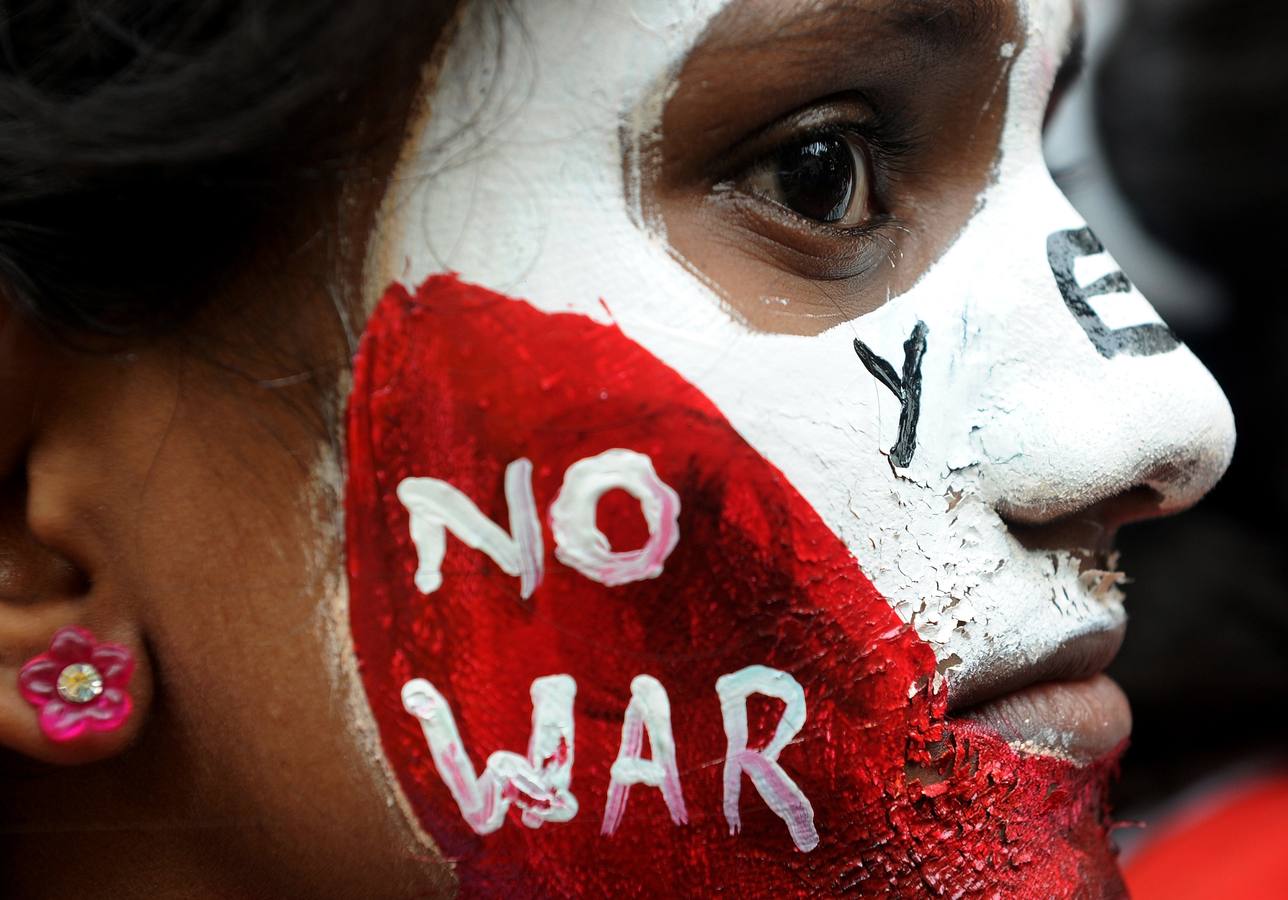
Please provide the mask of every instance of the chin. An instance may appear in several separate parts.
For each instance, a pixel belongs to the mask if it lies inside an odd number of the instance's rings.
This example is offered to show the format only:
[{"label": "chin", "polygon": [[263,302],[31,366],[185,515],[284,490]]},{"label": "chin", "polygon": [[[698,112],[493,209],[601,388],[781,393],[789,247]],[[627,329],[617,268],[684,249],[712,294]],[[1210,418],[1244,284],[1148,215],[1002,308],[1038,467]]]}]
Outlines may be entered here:
[{"label": "chin", "polygon": [[[1127,741],[1084,763],[1019,749],[997,731],[972,720],[952,719],[932,754],[931,771],[947,772],[942,782],[927,776],[920,788],[912,787],[908,805],[916,810],[919,837],[935,834],[934,848],[920,866],[928,887],[955,896],[975,896],[1108,898],[1126,896],[1111,836],[1114,825],[1106,798]],[[907,849],[916,854],[918,842]]]}]

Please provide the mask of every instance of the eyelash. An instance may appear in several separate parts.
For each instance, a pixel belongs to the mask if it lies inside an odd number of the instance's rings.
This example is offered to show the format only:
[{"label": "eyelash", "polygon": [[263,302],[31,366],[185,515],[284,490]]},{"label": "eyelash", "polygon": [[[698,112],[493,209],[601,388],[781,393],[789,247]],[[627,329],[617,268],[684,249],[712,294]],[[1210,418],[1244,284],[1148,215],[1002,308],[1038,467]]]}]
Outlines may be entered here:
[{"label": "eyelash", "polygon": [[746,151],[735,148],[732,163],[716,181],[714,190],[737,191],[736,184],[759,166],[765,164],[790,145],[811,140],[842,136],[859,140],[863,146],[869,170],[867,174],[874,204],[874,213],[866,223],[848,228],[841,228],[805,217],[787,208],[781,208],[781,213],[819,234],[856,238],[871,236],[895,220],[883,195],[887,192],[891,178],[903,171],[902,163],[915,151],[916,145],[896,121],[882,115],[875,106],[864,104],[870,113],[864,120],[842,118],[794,130],[786,130],[767,147],[762,145],[765,134],[792,127],[781,120],[753,136],[739,146],[754,148],[755,155],[748,159]]},{"label": "eyelash", "polygon": [[[908,226],[898,213],[902,177],[922,158],[926,144],[913,125],[912,110],[889,104],[889,114],[863,94],[847,92],[820,99],[756,130],[711,160],[705,181],[708,196],[723,209],[722,219],[736,224],[749,252],[773,259],[776,266],[815,282],[853,282],[897,261]],[[854,151],[865,159],[869,208],[865,219],[854,225],[831,223],[801,214],[765,195],[747,190],[757,177],[756,167],[771,164],[793,145],[823,137],[857,143]]]}]

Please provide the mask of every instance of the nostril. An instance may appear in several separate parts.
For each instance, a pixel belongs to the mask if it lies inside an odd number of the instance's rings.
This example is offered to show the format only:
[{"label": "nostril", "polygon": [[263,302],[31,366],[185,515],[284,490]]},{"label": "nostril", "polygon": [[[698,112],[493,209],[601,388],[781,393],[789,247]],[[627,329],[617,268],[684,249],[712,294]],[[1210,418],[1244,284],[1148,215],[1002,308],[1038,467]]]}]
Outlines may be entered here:
[{"label": "nostril", "polygon": [[1016,515],[1016,511],[999,507],[998,512],[1012,534],[1027,550],[1087,550],[1102,554],[1110,554],[1116,531],[1124,525],[1166,514],[1167,510],[1163,493],[1147,484],[1141,484],[1098,501],[1072,508],[1068,504],[1053,508],[1026,508]]},{"label": "nostril", "polygon": [[1093,517],[1102,523],[1106,529],[1112,532],[1123,526],[1136,522],[1167,515],[1166,495],[1148,481],[1093,504],[1082,511],[1079,515],[1085,517]]},{"label": "nostril", "polygon": [[1154,486],[1156,482],[1151,479],[1143,483],[1094,505],[1087,511],[1096,515],[1113,531],[1125,525],[1165,515],[1168,511],[1165,494]]},{"label": "nostril", "polygon": [[1192,458],[1182,462],[1172,461],[1161,461],[1144,473],[1140,481],[1154,490],[1159,499],[1159,511],[1154,515],[1165,515],[1179,512],[1191,506],[1207,492],[1219,477],[1219,473],[1214,477],[1210,476],[1210,467],[1201,458]]},{"label": "nostril", "polygon": [[1013,531],[1024,528],[1037,528],[1075,520],[1101,522],[1104,526],[1115,529],[1129,523],[1168,514],[1167,496],[1156,487],[1153,479],[1145,479],[1139,484],[1106,497],[1068,498],[1023,504],[1002,500],[994,504],[998,514]]}]

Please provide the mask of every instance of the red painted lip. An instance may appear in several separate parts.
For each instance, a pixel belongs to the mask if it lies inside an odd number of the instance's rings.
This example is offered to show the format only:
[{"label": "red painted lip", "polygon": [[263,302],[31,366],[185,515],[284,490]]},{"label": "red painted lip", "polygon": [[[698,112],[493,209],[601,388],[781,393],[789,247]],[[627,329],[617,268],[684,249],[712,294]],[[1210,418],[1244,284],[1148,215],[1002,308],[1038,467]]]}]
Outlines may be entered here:
[{"label": "red painted lip", "polygon": [[974,679],[949,690],[948,712],[959,716],[974,707],[1042,683],[1055,682],[1072,682],[1086,680],[1104,671],[1113,660],[1120,648],[1125,635],[1126,622],[1114,627],[1083,633],[1067,640],[1056,649],[1028,666]]}]

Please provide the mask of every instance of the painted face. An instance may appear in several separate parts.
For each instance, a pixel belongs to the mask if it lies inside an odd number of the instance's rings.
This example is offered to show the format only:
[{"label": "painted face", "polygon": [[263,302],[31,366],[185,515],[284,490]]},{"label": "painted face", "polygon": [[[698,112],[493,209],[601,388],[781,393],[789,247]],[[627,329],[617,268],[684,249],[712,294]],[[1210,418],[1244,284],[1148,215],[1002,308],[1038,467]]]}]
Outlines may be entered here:
[{"label": "painted face", "polygon": [[360,352],[350,407],[348,527],[352,633],[384,752],[414,821],[452,861],[467,888],[525,894],[727,888],[741,894],[836,891],[1066,894],[1117,890],[1102,793],[1129,722],[1118,691],[1100,677],[1125,623],[1111,534],[1124,521],[1187,507],[1220,477],[1233,447],[1232,417],[1217,385],[1144,302],[1051,182],[1041,154],[1042,118],[1077,20],[1069,0],[1024,3],[716,0],[555,0],[528,11],[469,4],[444,54],[395,182],[371,274],[381,293]]}]

